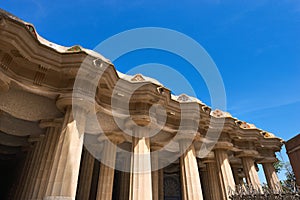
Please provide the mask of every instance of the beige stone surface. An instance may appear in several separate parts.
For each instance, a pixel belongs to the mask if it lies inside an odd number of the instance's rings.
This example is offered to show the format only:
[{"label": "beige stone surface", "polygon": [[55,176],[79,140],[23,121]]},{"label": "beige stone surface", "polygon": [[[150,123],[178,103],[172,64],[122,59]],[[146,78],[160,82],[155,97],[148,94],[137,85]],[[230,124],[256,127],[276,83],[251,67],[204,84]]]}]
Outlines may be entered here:
[{"label": "beige stone surface", "polygon": [[255,190],[263,192],[262,191],[262,189],[258,175],[258,174],[255,167],[254,160],[252,157],[243,157],[242,159],[243,167],[246,178],[246,180],[248,185],[252,185]]},{"label": "beige stone surface", "polygon": [[278,177],[276,173],[275,168],[273,163],[267,162],[262,164],[264,172],[269,188],[276,192],[278,192],[282,191],[281,185]]},{"label": "beige stone surface", "polygon": [[[80,132],[80,130],[85,130],[78,126],[85,126],[85,117],[75,120],[74,121],[73,115],[72,108],[68,107],[65,115],[60,136],[55,153],[54,160],[51,170],[50,176],[47,184],[47,188],[46,192],[45,199],[60,197],[75,199],[77,183],[79,172],[81,153],[83,145],[83,132]],[[84,112],[80,114],[84,117]]]},{"label": "beige stone surface", "polygon": [[225,199],[229,199],[230,192],[235,191],[235,184],[233,175],[231,167],[229,161],[227,151],[226,149],[216,149],[214,151],[216,159],[218,175],[220,180],[221,186],[222,198]]},{"label": "beige stone surface", "polygon": [[183,176],[182,189],[182,191],[184,199],[189,200],[203,199],[203,196],[201,186],[199,173],[198,169],[198,165],[196,159],[194,146],[192,143],[192,145],[183,140],[184,141],[179,141],[180,145],[180,147],[183,151],[186,150],[181,157],[180,161],[181,169],[181,176]]},{"label": "beige stone surface", "polygon": [[100,166],[100,171],[98,183],[97,198],[95,199],[100,200],[111,200],[112,198],[113,186],[115,169],[112,167],[115,166],[116,160],[116,145],[110,144],[112,143],[108,141],[104,141],[104,147],[102,155],[102,160]]},{"label": "beige stone surface", "polygon": [[90,191],[92,182],[92,178],[94,166],[94,157],[85,149],[84,149],[81,164],[80,174],[76,197],[81,200],[89,200],[90,195]]},{"label": "beige stone surface", "polygon": [[[133,149],[132,168],[132,172],[131,177],[132,175],[130,186],[131,186],[130,191],[130,200],[138,200],[142,199],[147,200],[152,200],[152,187],[151,168],[150,145],[150,139],[148,138],[143,137],[141,138],[133,138]],[[134,131],[140,131],[142,130],[138,129]]]}]

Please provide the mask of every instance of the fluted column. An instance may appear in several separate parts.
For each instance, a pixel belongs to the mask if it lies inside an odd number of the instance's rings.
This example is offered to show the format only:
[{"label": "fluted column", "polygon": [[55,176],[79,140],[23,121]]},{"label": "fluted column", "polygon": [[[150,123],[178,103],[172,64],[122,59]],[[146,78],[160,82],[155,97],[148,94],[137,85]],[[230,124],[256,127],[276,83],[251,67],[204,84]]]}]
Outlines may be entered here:
[{"label": "fluted column", "polygon": [[222,198],[227,199],[229,199],[230,192],[235,190],[235,184],[233,175],[231,167],[229,161],[227,151],[229,150],[225,148],[218,148],[214,150],[217,166],[218,175],[220,179],[221,186]]},{"label": "fluted column", "polygon": [[111,200],[112,198],[114,175],[115,170],[114,168],[116,161],[116,150],[117,146],[109,141],[103,141],[104,145],[101,162],[100,165],[100,172],[98,182],[97,196],[96,200]]},{"label": "fluted column", "polygon": [[200,176],[200,181],[202,189],[203,196],[205,200],[207,199],[209,200],[210,198],[210,190],[208,182],[209,180],[207,171],[207,167],[202,161],[198,160],[198,164]]},{"label": "fluted column", "polygon": [[94,157],[89,153],[87,149],[84,149],[83,154],[83,158],[80,171],[80,174],[78,186],[76,198],[82,200],[89,200],[91,184],[92,184],[92,177],[94,166]]},{"label": "fluted column", "polygon": [[274,165],[272,162],[264,162],[266,163],[262,163],[262,164],[264,171],[265,175],[269,188],[273,190],[274,192],[279,193],[282,189],[281,190],[281,185],[275,170]]},{"label": "fluted column", "polygon": [[221,188],[219,177],[218,179],[217,166],[215,160],[211,159],[209,160],[205,160],[204,163],[206,164],[207,176],[208,185],[209,191],[208,189],[210,199],[213,200],[219,200],[223,199],[221,196]]},{"label": "fluted column", "polygon": [[35,168],[38,164],[39,155],[43,146],[43,141],[41,141],[45,138],[43,138],[36,142],[34,149],[34,153],[33,151],[32,157],[30,162],[28,171],[26,175],[27,176],[24,183],[23,190],[21,194],[21,199],[29,199],[30,194],[30,190],[32,186],[34,177],[35,175]]},{"label": "fluted column", "polygon": [[147,134],[147,129],[140,127],[134,127],[134,134],[136,137],[132,137],[132,146],[133,152],[131,172],[130,196],[130,200],[152,200],[152,188],[151,167],[150,144],[150,138],[147,137],[148,133]]},{"label": "fluted column", "polygon": [[160,169],[159,170],[159,200],[164,200],[164,169],[162,168]]},{"label": "fluted column", "polygon": [[181,174],[180,172],[181,189],[182,193],[181,191],[182,199],[184,200],[188,200],[187,193],[186,177],[183,173],[185,173],[185,166],[181,163],[184,163],[184,157],[182,156],[180,156],[180,170]]},{"label": "fluted column", "polygon": [[240,175],[239,171],[239,167],[235,165],[232,165],[232,170],[234,178],[235,183],[237,184],[235,185],[243,185],[241,183],[241,179],[239,173]]},{"label": "fluted column", "polygon": [[262,189],[256,168],[255,166],[253,157],[242,157],[242,159],[243,167],[246,179],[248,185],[252,185],[253,188],[261,192],[262,192]]},{"label": "fluted column", "polygon": [[[152,153],[151,156],[152,175],[152,190],[153,200],[159,200],[159,188],[160,186],[159,181],[160,183],[159,174],[159,165],[158,154],[156,153]],[[155,152],[155,151],[159,149],[161,147],[155,146],[151,146],[151,150]]]},{"label": "fluted column", "polygon": [[14,196],[14,200],[17,200],[22,199],[21,196],[24,189],[25,184],[27,177],[28,179],[28,174],[34,151],[33,149],[32,149],[27,152],[27,153],[25,162],[24,167],[21,174],[16,191]]},{"label": "fluted column", "polygon": [[51,149],[51,145],[56,141],[57,136],[56,132],[57,128],[55,127],[59,127],[62,123],[55,123],[52,119],[50,123],[49,120],[44,126],[41,122],[41,127],[43,128],[47,128],[47,130],[46,134],[40,142],[39,148],[37,149],[38,153],[35,158],[36,158],[36,160],[34,164],[35,165],[31,167],[33,172],[29,173],[29,175],[31,178],[29,185],[30,186],[26,188],[26,194],[22,197],[24,198],[34,200],[38,199],[42,199],[42,196],[38,197],[39,192],[45,188],[41,187],[42,183],[42,178],[44,174],[46,165],[47,156],[51,155],[51,154],[54,150]]},{"label": "fluted column", "polygon": [[60,133],[61,129],[61,125],[62,125],[60,120],[55,120],[51,122],[48,122],[44,121],[41,126],[47,127],[51,126],[52,132],[52,136],[48,141],[50,145],[49,148],[48,152],[45,152],[44,157],[44,164],[42,168],[41,169],[41,174],[39,182],[36,189],[37,189],[37,198],[38,200],[42,200],[45,195],[46,192],[47,182],[49,179],[50,173],[50,169],[52,165],[54,160],[54,156],[57,145],[56,145],[59,138]]},{"label": "fluted column", "polygon": [[180,159],[181,170],[182,182],[182,187],[183,199],[187,200],[191,200],[195,199],[196,200],[203,199],[203,196],[201,186],[199,173],[196,158],[194,146],[193,144],[190,144],[190,141],[180,140],[179,142],[180,150],[181,152],[185,151],[182,155]]},{"label": "fluted column", "polygon": [[126,200],[130,199],[129,198],[129,192],[130,186],[129,188],[130,182],[130,175],[131,159],[128,153],[120,153],[125,155],[121,155],[121,158],[123,162],[124,170],[120,172],[120,186],[119,199]]},{"label": "fluted column", "polygon": [[50,127],[45,134],[40,142],[41,144],[38,150],[38,152],[35,163],[33,167],[33,172],[31,175],[31,180],[29,186],[28,190],[27,188],[26,198],[29,199],[35,199],[36,197],[36,192],[34,195],[34,190],[38,185],[38,176],[41,168],[43,157],[44,152],[48,150],[48,146],[47,141],[50,135],[53,130]]},{"label": "fluted column", "polygon": [[34,169],[35,173],[33,176],[30,189],[29,188],[30,195],[29,193],[28,198],[34,200],[34,199],[38,199],[38,193],[40,192],[41,186],[42,177],[45,171],[44,170],[46,166],[47,156],[52,153],[51,150],[51,143],[53,143],[57,137],[56,136],[56,128],[54,127],[49,127],[45,137],[42,142],[41,147],[39,150],[39,156],[38,161]]},{"label": "fluted column", "polygon": [[77,108],[73,110],[72,106],[67,106],[62,128],[55,153],[54,157],[54,161],[50,171],[50,176],[47,185],[46,196],[45,194],[44,200],[75,200],[78,177],[82,150],[85,125],[85,121],[86,113],[83,109]]}]

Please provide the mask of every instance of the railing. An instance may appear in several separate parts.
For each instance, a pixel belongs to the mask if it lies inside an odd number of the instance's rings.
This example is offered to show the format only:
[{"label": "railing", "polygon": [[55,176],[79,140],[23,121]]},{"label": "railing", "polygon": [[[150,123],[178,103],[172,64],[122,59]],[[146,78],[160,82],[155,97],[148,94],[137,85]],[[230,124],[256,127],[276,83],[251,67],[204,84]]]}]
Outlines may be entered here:
[{"label": "railing", "polygon": [[277,190],[273,190],[264,185],[261,190],[253,188],[251,185],[245,185],[239,185],[237,186],[235,191],[231,189],[229,193],[229,195],[231,200],[300,200],[300,194],[299,190],[291,191],[283,191],[279,185],[276,189]]}]

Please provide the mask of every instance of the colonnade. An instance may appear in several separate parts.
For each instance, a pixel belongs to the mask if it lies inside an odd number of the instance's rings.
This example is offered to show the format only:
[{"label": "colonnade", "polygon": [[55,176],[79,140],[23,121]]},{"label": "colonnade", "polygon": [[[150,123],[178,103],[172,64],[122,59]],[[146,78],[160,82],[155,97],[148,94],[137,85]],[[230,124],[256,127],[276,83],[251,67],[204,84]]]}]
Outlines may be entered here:
[{"label": "colonnade", "polygon": [[[81,117],[74,119],[71,107],[66,107],[66,111],[64,119],[41,122],[41,127],[47,128],[46,134],[34,143],[34,147],[28,153],[24,167],[23,172],[19,178],[19,185],[15,192],[14,199],[47,200],[72,200],[76,199],[85,200],[89,200],[92,183],[95,158],[86,150],[82,152],[83,144],[85,117]],[[178,141],[181,154],[179,161],[182,193],[181,198],[185,200],[200,199],[209,199],[214,200],[225,199],[229,199],[230,192],[235,190],[236,186],[241,183],[237,169],[231,165],[229,155],[231,145],[220,142],[216,145],[209,157],[201,159],[197,158],[194,145],[182,139]],[[151,157],[151,151],[155,151],[156,147],[151,145],[150,139],[141,134],[137,134],[141,137],[132,137],[132,150],[133,154],[131,161],[124,159],[123,162],[127,165],[131,165],[131,173],[124,172],[120,172],[119,185],[119,199],[140,200],[155,200],[164,199],[163,173],[163,169],[152,170],[157,168],[159,161],[157,157]],[[117,154],[116,145],[108,145],[108,141],[104,140],[100,167],[100,171],[97,183],[97,191],[95,196],[97,200],[108,200],[112,199],[113,195],[115,168],[111,167],[116,163]],[[241,166],[247,184],[252,185],[254,189],[261,190],[261,186],[255,165],[256,160],[253,153],[246,150],[236,156],[241,160]],[[267,182],[270,188],[274,190],[278,190],[279,181],[274,168],[273,163],[276,159],[265,159],[262,163]],[[75,110],[79,114],[84,116],[84,110]],[[119,140],[109,142],[119,143],[123,142]],[[145,129],[136,129],[137,133]],[[198,169],[200,164],[203,169]]]}]

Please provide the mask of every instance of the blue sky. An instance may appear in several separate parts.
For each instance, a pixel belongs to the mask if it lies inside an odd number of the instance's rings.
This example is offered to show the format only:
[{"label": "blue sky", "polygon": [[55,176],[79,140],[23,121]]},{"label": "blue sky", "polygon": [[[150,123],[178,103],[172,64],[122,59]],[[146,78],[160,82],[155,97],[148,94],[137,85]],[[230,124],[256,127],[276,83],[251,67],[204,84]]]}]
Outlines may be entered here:
[{"label": "blue sky", "polygon": [[[234,116],[273,133],[287,141],[300,132],[300,93],[299,89],[300,81],[300,2],[296,0],[281,0],[267,1],[263,0],[245,1],[222,0],[184,1],[151,1],[135,0],[131,1],[111,0],[76,0],[69,1],[57,0],[11,0],[0,2],[0,7],[14,14],[24,20],[34,24],[39,34],[50,41],[66,46],[72,46],[76,44],[92,49],[100,42],[115,34],[129,29],[148,26],[169,28],[183,33],[191,37],[203,46],[215,62],[222,76],[226,90],[228,111]],[[187,78],[197,97],[209,105],[210,99],[207,89],[201,77],[194,74],[187,62],[177,56],[165,52],[152,50],[145,50],[132,52],[119,58],[114,63],[117,69],[122,72],[126,72],[132,68],[147,63],[161,63],[175,68]],[[154,65],[143,68],[136,68],[143,73],[156,78],[172,90],[175,94],[186,93],[191,94],[190,88],[179,79]]]}]

